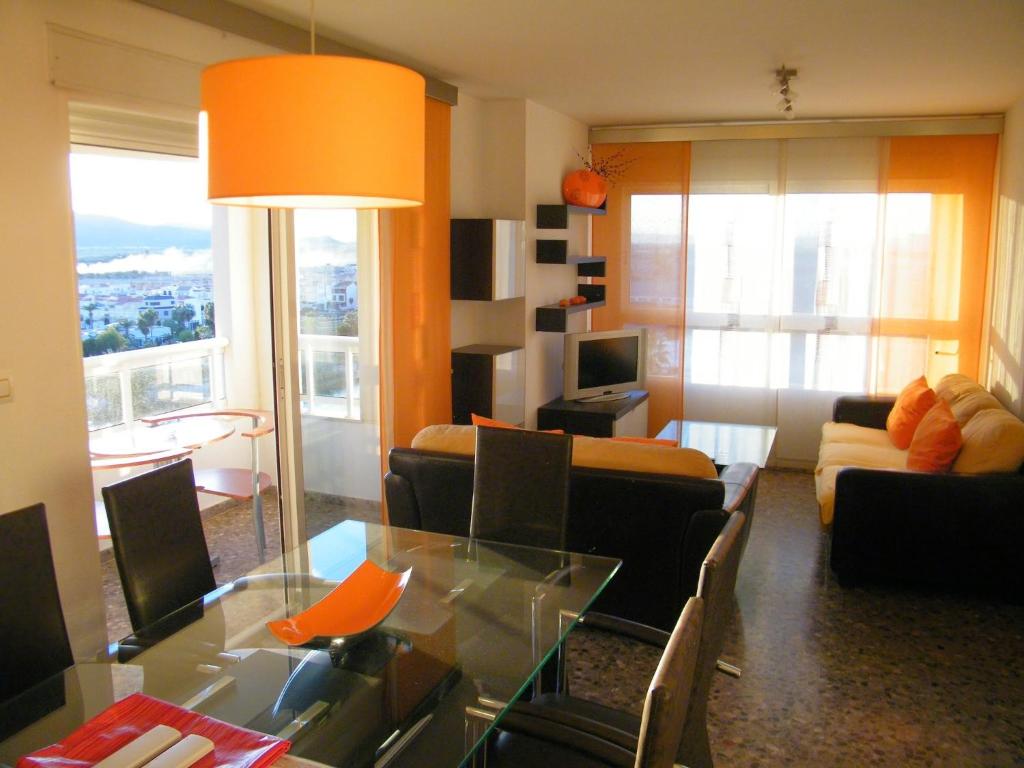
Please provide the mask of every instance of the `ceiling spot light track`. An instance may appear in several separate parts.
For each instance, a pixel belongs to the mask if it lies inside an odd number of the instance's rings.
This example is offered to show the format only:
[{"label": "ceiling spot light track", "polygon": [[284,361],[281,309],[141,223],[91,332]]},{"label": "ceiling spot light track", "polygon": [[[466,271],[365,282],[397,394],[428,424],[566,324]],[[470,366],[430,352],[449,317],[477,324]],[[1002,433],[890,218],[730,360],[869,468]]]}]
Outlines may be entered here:
[{"label": "ceiling spot light track", "polygon": [[780,68],[775,71],[777,85],[775,92],[780,96],[780,100],[776,103],[776,108],[783,113],[784,117],[788,120],[795,119],[794,103],[797,93],[791,88],[791,81],[797,77],[797,70],[788,68],[783,64]]}]

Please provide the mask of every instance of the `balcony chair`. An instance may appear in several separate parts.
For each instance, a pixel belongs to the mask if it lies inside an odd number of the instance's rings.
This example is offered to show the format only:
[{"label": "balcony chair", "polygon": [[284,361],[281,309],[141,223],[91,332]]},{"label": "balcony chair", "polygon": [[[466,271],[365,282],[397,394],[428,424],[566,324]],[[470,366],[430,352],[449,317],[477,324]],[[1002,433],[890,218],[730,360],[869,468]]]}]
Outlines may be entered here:
[{"label": "balcony chair", "polygon": [[516,706],[501,722],[498,733],[487,747],[486,763],[500,768],[507,766],[564,766],[568,768],[587,768],[607,765],[640,768],[671,768],[675,763],[692,698],[696,693],[696,668],[700,658],[704,605],[700,597],[691,597],[687,602],[673,631],[666,642],[664,652],[648,689],[638,730],[627,733],[608,726],[600,730],[590,721],[579,722],[574,713],[552,711],[541,717],[532,716],[528,707]]},{"label": "balcony chair", "polygon": [[0,702],[10,700],[74,664],[61,606],[50,543],[44,505],[42,503],[0,515],[0,623],[2,642],[0,649]]},{"label": "balcony chair", "polygon": [[476,446],[471,514],[469,530],[469,538],[552,549],[565,549],[569,500],[569,478],[572,456],[572,436],[521,430],[480,427],[476,428]]},{"label": "balcony chair", "polygon": [[185,419],[208,418],[248,418],[251,422],[250,429],[240,433],[242,437],[249,439],[251,460],[249,467],[212,468],[196,470],[194,474],[196,491],[232,499],[238,501],[252,501],[252,513],[257,555],[260,563],[264,562],[266,551],[266,539],[264,530],[262,492],[270,488],[271,480],[269,474],[260,471],[257,438],[275,431],[270,412],[246,409],[229,409],[191,413],[178,413],[142,419],[143,423],[152,426]]},{"label": "balcony chair", "polygon": [[[703,601],[704,614],[695,675],[687,714],[681,737],[677,761],[693,768],[709,768],[713,763],[707,731],[707,702],[713,674],[717,670],[733,675],[728,666],[717,661],[723,646],[725,632],[733,611],[733,599],[747,517],[741,512],[733,512],[712,546],[702,566],[697,594]],[[565,724],[635,752],[642,721],[636,715],[570,696],[563,668],[560,672],[561,684],[557,693],[544,694],[528,702],[514,705],[513,711],[527,717],[548,719],[554,724]],[[586,614],[579,622],[584,626],[615,633],[649,645],[666,646],[670,637],[661,630],[603,614]]]}]

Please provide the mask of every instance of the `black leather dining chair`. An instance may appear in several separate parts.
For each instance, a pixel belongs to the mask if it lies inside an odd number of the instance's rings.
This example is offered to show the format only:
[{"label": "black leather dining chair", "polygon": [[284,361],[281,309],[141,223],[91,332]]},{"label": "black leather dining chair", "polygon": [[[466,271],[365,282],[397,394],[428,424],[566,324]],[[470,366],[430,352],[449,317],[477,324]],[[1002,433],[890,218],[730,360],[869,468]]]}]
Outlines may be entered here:
[{"label": "black leather dining chair", "polygon": [[[746,517],[743,512],[734,512],[714,542],[702,566],[697,596],[703,600],[704,614],[695,674],[685,724],[682,729],[677,761],[692,768],[710,768],[713,764],[707,729],[707,702],[713,677],[724,642],[725,633],[733,612],[733,598],[741,555]],[[558,692],[541,694],[530,701],[514,705],[514,711],[521,715],[550,721],[548,728],[556,730],[568,723],[575,730],[579,730],[625,749],[633,748],[641,728],[641,719],[632,714],[573,696],[564,681]],[[583,626],[620,635],[649,645],[666,646],[670,637],[661,630],[603,614],[587,614],[579,621]]]},{"label": "black leather dining chair", "polygon": [[515,705],[499,725],[500,730],[487,747],[487,763],[498,768],[505,766],[565,766],[571,768],[593,768],[606,765],[641,768],[670,768],[675,764],[695,684],[695,674],[700,655],[705,604],[700,597],[690,597],[666,643],[664,652],[648,689],[638,729],[632,732],[623,731],[612,724],[597,726],[595,721],[568,710],[549,710],[541,716],[532,716],[530,706]]},{"label": "black leather dining chair", "polygon": [[42,503],[0,515],[0,638],[0,702],[13,698],[74,664],[61,606],[50,543],[44,505]]},{"label": "black leather dining chair", "polygon": [[572,436],[531,431],[482,427],[476,428],[476,446],[473,489],[469,534],[471,538],[552,549],[565,549],[569,499],[569,479],[572,457]]},{"label": "black leather dining chair", "polygon": [[184,459],[132,477],[101,489],[110,527],[113,550],[133,630],[138,631],[211,592],[216,586],[200,515],[191,459]]}]

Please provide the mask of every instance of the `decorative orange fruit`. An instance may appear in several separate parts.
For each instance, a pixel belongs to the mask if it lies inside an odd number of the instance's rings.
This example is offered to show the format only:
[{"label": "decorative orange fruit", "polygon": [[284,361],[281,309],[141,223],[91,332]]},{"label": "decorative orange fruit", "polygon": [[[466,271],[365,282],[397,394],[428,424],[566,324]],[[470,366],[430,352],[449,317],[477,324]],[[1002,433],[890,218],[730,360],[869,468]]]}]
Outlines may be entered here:
[{"label": "decorative orange fruit", "polygon": [[607,183],[605,179],[592,171],[584,170],[577,170],[567,175],[563,181],[562,190],[565,201],[570,204],[585,207],[599,207],[604,201],[607,195]]}]

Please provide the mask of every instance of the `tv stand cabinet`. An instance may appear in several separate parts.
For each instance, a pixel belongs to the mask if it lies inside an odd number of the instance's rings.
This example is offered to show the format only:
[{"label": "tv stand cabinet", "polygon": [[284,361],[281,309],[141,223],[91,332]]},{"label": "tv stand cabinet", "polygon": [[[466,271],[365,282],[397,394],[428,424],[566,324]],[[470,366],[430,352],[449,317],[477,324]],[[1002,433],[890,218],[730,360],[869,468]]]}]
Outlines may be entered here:
[{"label": "tv stand cabinet", "polygon": [[596,402],[565,401],[561,397],[538,408],[537,429],[562,429],[567,433],[600,437],[624,436],[647,437],[648,392],[644,390],[630,391],[628,398],[614,401]]}]

